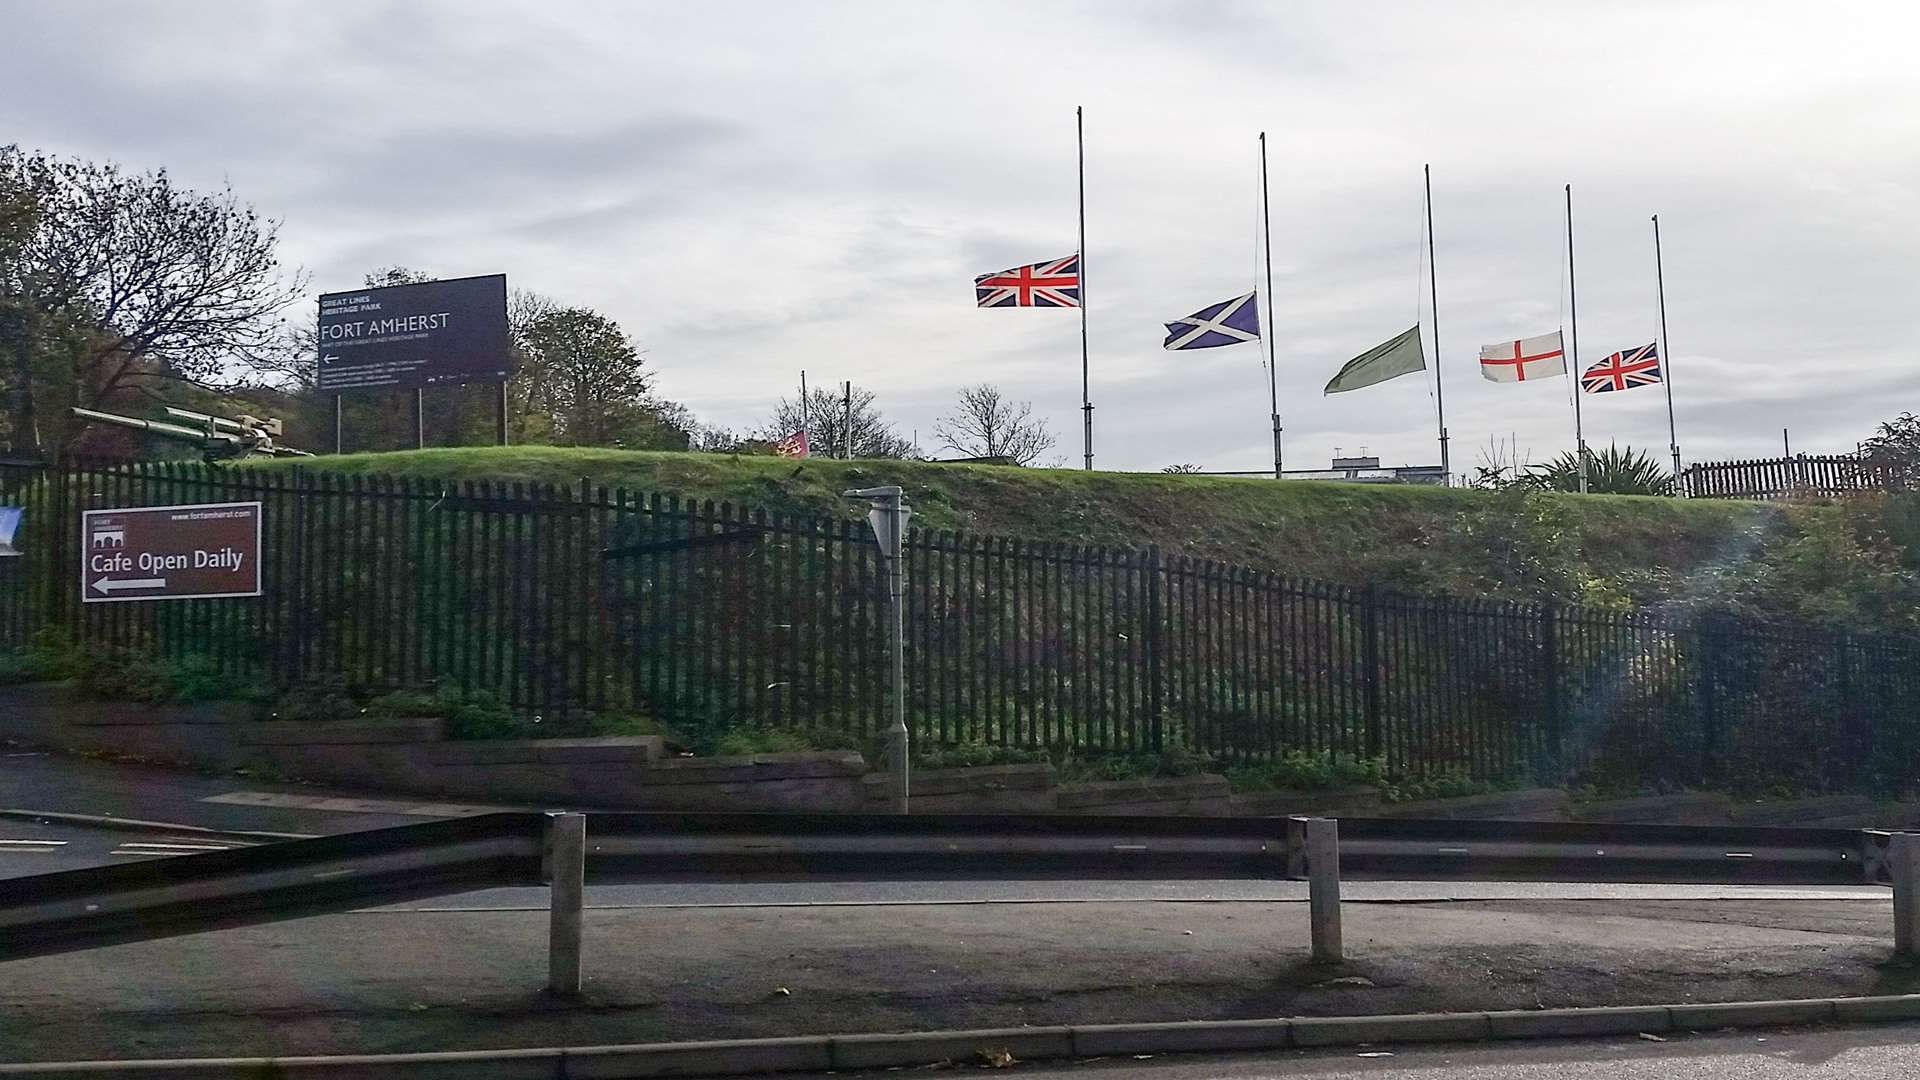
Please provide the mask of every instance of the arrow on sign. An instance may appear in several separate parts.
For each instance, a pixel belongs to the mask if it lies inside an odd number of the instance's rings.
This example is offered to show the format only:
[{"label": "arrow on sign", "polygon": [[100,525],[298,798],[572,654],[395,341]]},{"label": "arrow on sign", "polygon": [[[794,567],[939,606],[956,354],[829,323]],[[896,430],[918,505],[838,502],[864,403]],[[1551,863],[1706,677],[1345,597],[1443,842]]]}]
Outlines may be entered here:
[{"label": "arrow on sign", "polygon": [[104,595],[109,595],[114,591],[133,589],[154,589],[166,587],[168,581],[164,578],[125,579],[115,580],[104,577],[92,583],[92,587]]},{"label": "arrow on sign", "polygon": [[321,356],[321,361],[324,363],[328,363],[340,359],[338,355],[329,354]]}]

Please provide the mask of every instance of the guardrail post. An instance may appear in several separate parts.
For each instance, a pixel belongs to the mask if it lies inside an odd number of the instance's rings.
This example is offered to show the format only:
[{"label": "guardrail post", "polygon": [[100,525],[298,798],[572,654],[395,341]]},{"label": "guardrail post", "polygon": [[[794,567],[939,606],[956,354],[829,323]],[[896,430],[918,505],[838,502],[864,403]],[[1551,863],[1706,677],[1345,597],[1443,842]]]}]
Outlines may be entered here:
[{"label": "guardrail post", "polygon": [[1312,962],[1319,964],[1338,964],[1344,960],[1341,924],[1338,822],[1329,818],[1313,818],[1306,821],[1307,856]]},{"label": "guardrail post", "polygon": [[1901,833],[1892,836],[1889,841],[1888,860],[1893,892],[1894,916],[1894,953],[1896,958],[1913,960],[1920,955],[1920,835]]},{"label": "guardrail post", "polygon": [[581,969],[586,815],[578,813],[549,814],[546,845],[550,886],[549,992],[566,997],[578,997],[582,990]]}]

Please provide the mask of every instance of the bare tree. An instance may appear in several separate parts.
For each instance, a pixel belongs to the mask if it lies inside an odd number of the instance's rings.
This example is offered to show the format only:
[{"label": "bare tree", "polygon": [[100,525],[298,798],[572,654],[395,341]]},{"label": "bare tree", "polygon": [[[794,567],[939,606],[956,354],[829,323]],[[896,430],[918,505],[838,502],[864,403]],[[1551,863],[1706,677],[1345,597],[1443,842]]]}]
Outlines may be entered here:
[{"label": "bare tree", "polygon": [[982,383],[961,389],[955,412],[936,422],[933,431],[949,448],[971,457],[1003,459],[1017,465],[1031,465],[1056,444],[1056,438],[1048,431],[1044,419],[1033,419],[1031,403],[1009,401],[994,385]]},{"label": "bare tree", "polygon": [[857,458],[909,458],[918,451],[912,440],[897,434],[875,406],[876,394],[855,385],[851,390],[851,410],[849,419],[848,403],[839,390],[814,388],[808,392],[804,423],[799,399],[781,399],[768,421],[758,431],[758,436],[775,442],[805,427],[811,452],[817,456],[841,456],[851,446],[850,456]]},{"label": "bare tree", "polygon": [[[277,254],[277,223],[261,218],[229,190],[203,195],[176,188],[164,170],[132,176],[116,166],[61,160],[0,147],[0,173],[12,178],[6,186],[33,191],[36,208],[30,236],[10,261],[8,291],[17,286],[42,321],[59,320],[69,331],[40,346],[62,352],[60,402],[96,407],[154,379],[177,379],[208,388],[227,384],[284,340],[279,313],[305,291],[302,279],[283,280]],[[14,429],[33,419],[16,386],[10,400]],[[59,444],[69,446],[79,431],[75,427]]]}]

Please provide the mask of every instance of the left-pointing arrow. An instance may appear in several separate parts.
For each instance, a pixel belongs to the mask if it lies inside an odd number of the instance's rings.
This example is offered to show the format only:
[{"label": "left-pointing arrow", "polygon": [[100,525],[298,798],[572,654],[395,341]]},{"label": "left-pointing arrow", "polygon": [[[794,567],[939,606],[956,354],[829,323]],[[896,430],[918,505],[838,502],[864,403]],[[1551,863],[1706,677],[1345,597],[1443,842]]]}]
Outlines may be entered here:
[{"label": "left-pointing arrow", "polygon": [[104,595],[109,595],[115,591],[135,589],[153,589],[164,588],[168,581],[164,578],[120,579],[117,580],[104,577],[93,582],[92,587]]}]

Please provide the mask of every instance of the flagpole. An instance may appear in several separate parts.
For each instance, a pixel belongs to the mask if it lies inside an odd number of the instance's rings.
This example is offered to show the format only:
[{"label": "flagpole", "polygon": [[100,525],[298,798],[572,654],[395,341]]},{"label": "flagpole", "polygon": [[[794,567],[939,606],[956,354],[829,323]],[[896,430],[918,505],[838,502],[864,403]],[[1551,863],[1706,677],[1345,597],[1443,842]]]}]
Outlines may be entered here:
[{"label": "flagpole", "polygon": [[1078,176],[1078,219],[1079,223],[1078,284],[1082,326],[1083,424],[1084,468],[1090,472],[1093,468],[1093,407],[1090,400],[1085,244],[1084,132],[1082,107],[1076,105],[1076,129]]},{"label": "flagpole", "polygon": [[1434,237],[1430,169],[1430,164],[1423,166],[1426,206],[1427,237],[1429,250],[1430,310],[1433,326],[1435,391],[1438,414],[1438,437],[1443,475],[1443,485],[1450,486],[1449,436],[1444,418],[1444,401],[1437,313],[1437,274],[1434,258]]},{"label": "flagpole", "polygon": [[1282,429],[1277,410],[1277,368],[1275,360],[1275,342],[1273,333],[1274,305],[1272,278],[1270,214],[1268,204],[1267,164],[1265,134],[1263,130],[1259,136],[1261,167],[1261,201],[1265,247],[1266,306],[1264,314],[1267,344],[1270,397],[1270,416],[1272,427],[1275,479],[1281,479],[1283,470]]},{"label": "flagpole", "polygon": [[1665,384],[1669,417],[1670,449],[1672,455],[1674,483],[1678,485],[1681,468],[1681,459],[1677,439],[1672,391],[1670,343],[1668,339],[1666,312],[1664,300],[1664,282],[1658,216],[1653,214],[1652,219],[1656,251],[1656,270],[1658,290],[1661,337],[1660,347],[1662,380]]},{"label": "flagpole", "polygon": [[801,425],[801,430],[809,448],[809,452],[803,452],[803,457],[810,456],[811,437],[810,432],[810,419],[805,370],[800,370],[800,379]]},{"label": "flagpole", "polygon": [[1588,466],[1581,421],[1581,396],[1577,322],[1577,289],[1575,285],[1573,229],[1571,205],[1571,183],[1566,185],[1566,207],[1568,260],[1569,310],[1572,329],[1572,353],[1570,376],[1572,383],[1576,428],[1576,450],[1578,470],[1578,491],[1583,494],[1588,492]]}]

